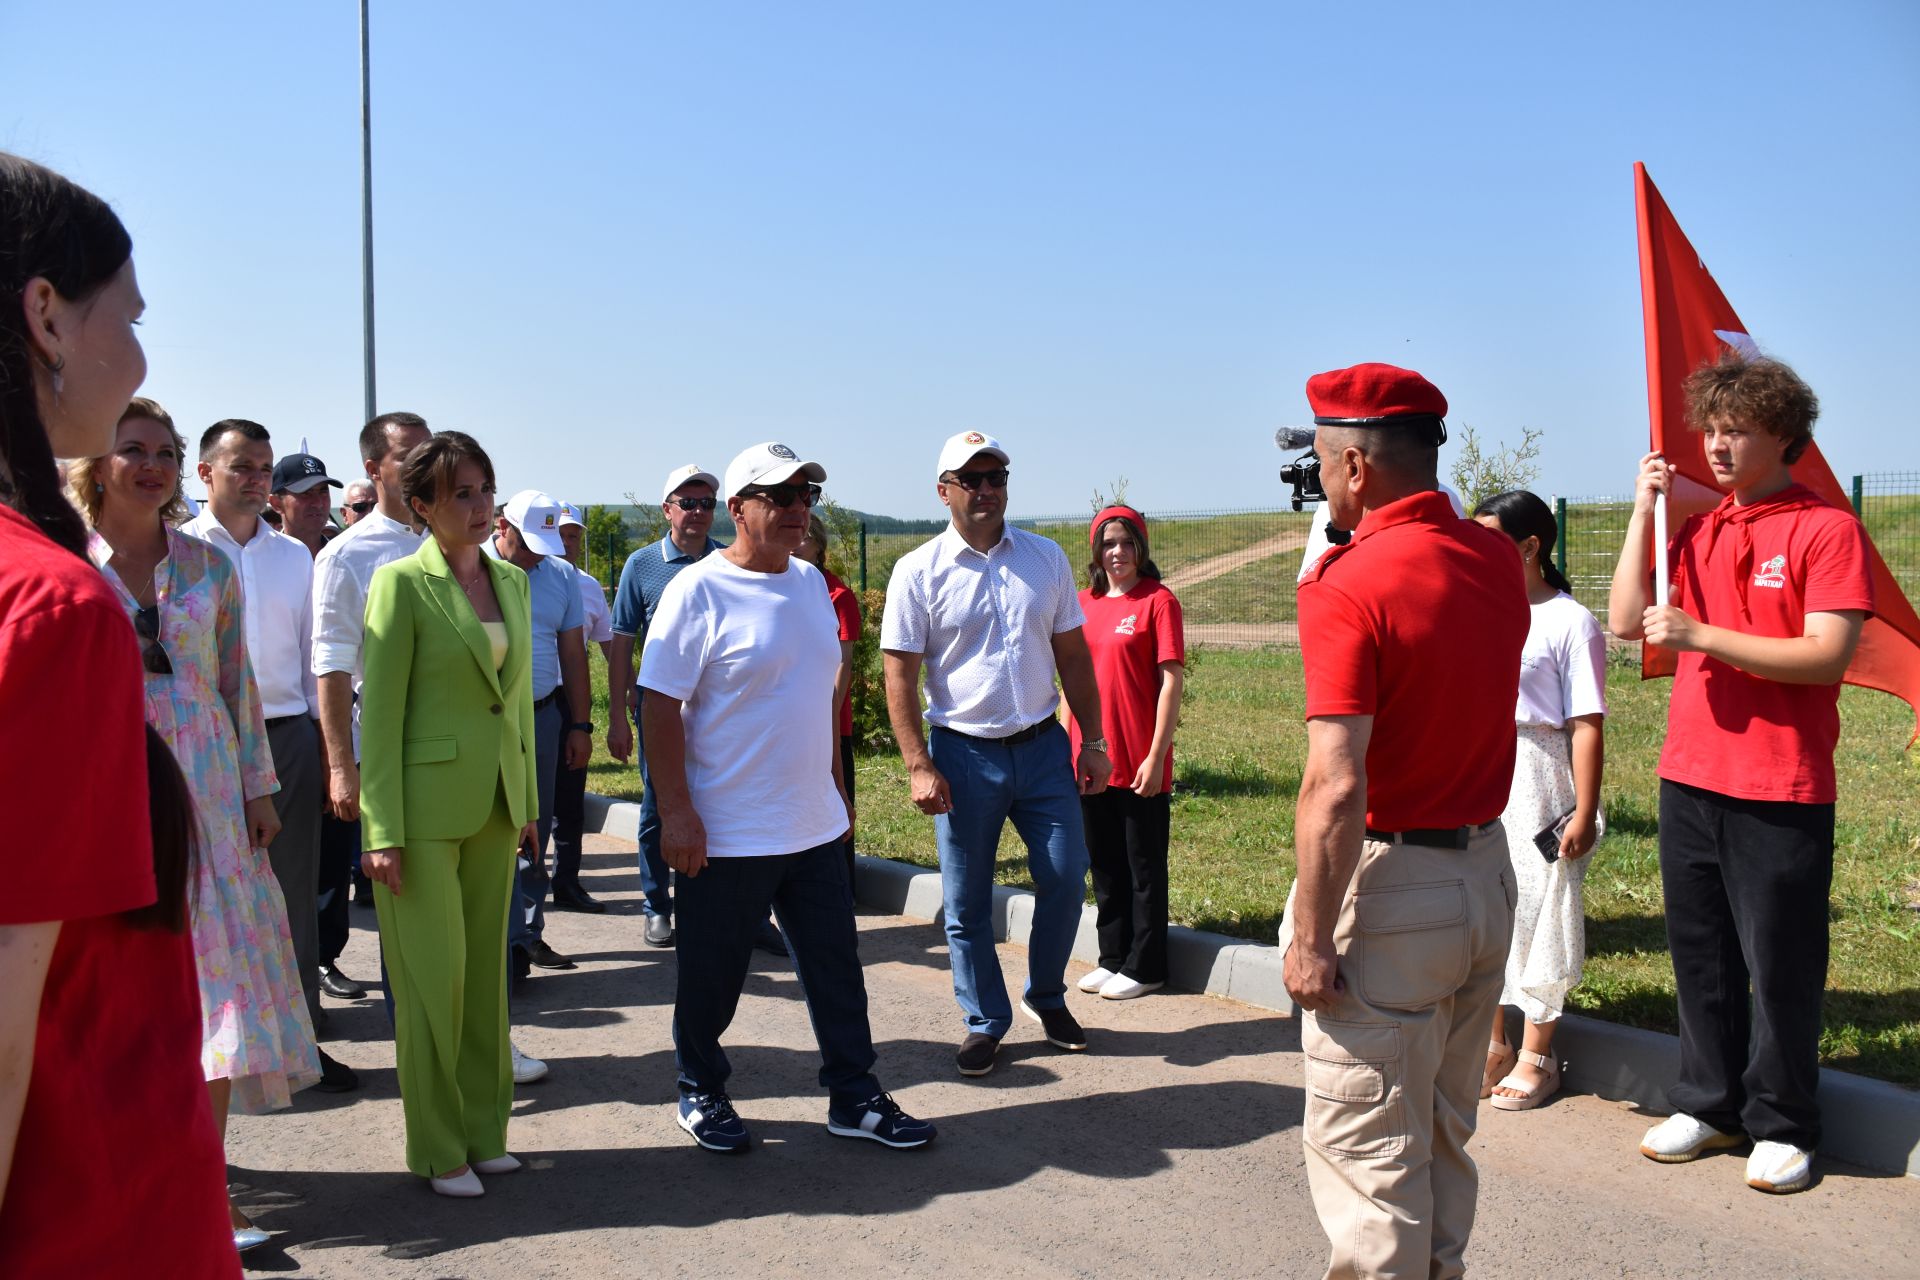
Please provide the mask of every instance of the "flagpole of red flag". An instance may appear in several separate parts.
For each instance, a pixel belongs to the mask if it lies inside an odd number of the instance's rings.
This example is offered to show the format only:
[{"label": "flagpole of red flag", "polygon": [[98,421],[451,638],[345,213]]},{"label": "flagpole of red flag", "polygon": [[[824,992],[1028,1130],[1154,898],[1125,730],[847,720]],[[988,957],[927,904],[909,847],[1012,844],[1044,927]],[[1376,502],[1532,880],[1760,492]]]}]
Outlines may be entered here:
[{"label": "flagpole of red flag", "polygon": [[[1650,446],[1675,468],[1667,497],[1656,505],[1653,562],[1657,601],[1668,601],[1668,504],[1681,519],[1714,506],[1725,496],[1686,424],[1682,385],[1689,374],[1731,348],[1758,355],[1758,347],[1679,226],[1641,162],[1634,165],[1638,241],[1647,360]],[[1869,538],[1875,612],[1864,626],[1855,656],[1844,677],[1845,682],[1894,694],[1916,710],[1916,729],[1908,745],[1920,740],[1920,618]],[[1793,478],[1833,506],[1851,510],[1851,502],[1815,442],[1792,465]],[[1643,679],[1674,673],[1674,654],[1642,643]]]}]

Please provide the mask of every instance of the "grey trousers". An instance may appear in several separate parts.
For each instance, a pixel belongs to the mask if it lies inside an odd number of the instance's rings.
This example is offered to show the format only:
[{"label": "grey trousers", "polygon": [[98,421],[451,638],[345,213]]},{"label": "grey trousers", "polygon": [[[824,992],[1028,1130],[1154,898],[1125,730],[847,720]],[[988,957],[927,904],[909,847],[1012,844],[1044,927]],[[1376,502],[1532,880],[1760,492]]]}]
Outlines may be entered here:
[{"label": "grey trousers", "polygon": [[284,899],[292,944],[310,1014],[318,1009],[318,894],[321,817],[324,794],[318,731],[315,721],[303,714],[269,724],[268,734],[272,757],[281,788],[273,797],[281,828],[268,850],[269,862]]}]

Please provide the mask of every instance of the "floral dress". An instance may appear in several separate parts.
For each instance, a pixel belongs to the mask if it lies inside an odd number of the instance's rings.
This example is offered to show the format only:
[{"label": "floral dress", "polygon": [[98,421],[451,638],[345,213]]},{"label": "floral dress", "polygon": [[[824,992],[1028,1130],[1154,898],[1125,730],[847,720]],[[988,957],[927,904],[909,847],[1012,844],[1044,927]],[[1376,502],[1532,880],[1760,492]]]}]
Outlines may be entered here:
[{"label": "floral dress", "polygon": [[[278,790],[258,694],[245,648],[239,583],[224,552],[170,527],[167,555],[154,571],[154,595],[160,614],[160,640],[174,671],[145,676],[146,719],[167,740],[188,782],[198,826],[195,877],[189,903],[203,1026],[202,1066],[206,1080],[231,1079],[233,1111],[256,1113],[289,1106],[292,1094],[320,1077],[317,1051],[290,937],[284,901],[264,852],[251,849],[243,802]],[[89,551],[132,614],[141,607],[107,563],[114,551],[97,533],[90,536]]]}]

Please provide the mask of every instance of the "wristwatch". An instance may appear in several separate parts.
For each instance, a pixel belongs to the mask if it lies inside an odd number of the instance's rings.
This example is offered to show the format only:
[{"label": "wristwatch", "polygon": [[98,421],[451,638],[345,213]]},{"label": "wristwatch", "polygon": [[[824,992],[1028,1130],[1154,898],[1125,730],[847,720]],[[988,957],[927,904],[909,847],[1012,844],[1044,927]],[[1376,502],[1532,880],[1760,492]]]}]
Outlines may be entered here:
[{"label": "wristwatch", "polygon": [[1092,750],[1103,754],[1108,754],[1108,745],[1105,737],[1083,740],[1082,750]]},{"label": "wristwatch", "polygon": [[576,731],[583,732],[591,736],[595,726],[590,722],[571,723],[568,727],[568,732],[572,732]]}]

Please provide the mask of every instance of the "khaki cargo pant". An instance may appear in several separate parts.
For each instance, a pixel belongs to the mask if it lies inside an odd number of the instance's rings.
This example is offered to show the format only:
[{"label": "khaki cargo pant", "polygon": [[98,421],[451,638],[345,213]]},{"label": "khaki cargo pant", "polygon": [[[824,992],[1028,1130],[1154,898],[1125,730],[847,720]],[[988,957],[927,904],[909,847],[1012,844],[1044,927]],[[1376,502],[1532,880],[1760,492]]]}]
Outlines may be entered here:
[{"label": "khaki cargo pant", "polygon": [[[1300,1017],[1305,1078],[1304,1159],[1315,1207],[1332,1246],[1327,1280],[1414,1277],[1443,1280],[1464,1275],[1463,1255],[1476,1210],[1477,1169],[1465,1149],[1473,1131],[1493,1012],[1498,1002],[1511,932],[1514,891],[1503,829],[1497,822],[1476,835],[1467,851],[1367,841],[1334,936],[1344,988],[1333,1008]],[[1284,954],[1292,935],[1291,896],[1279,939]]]}]

